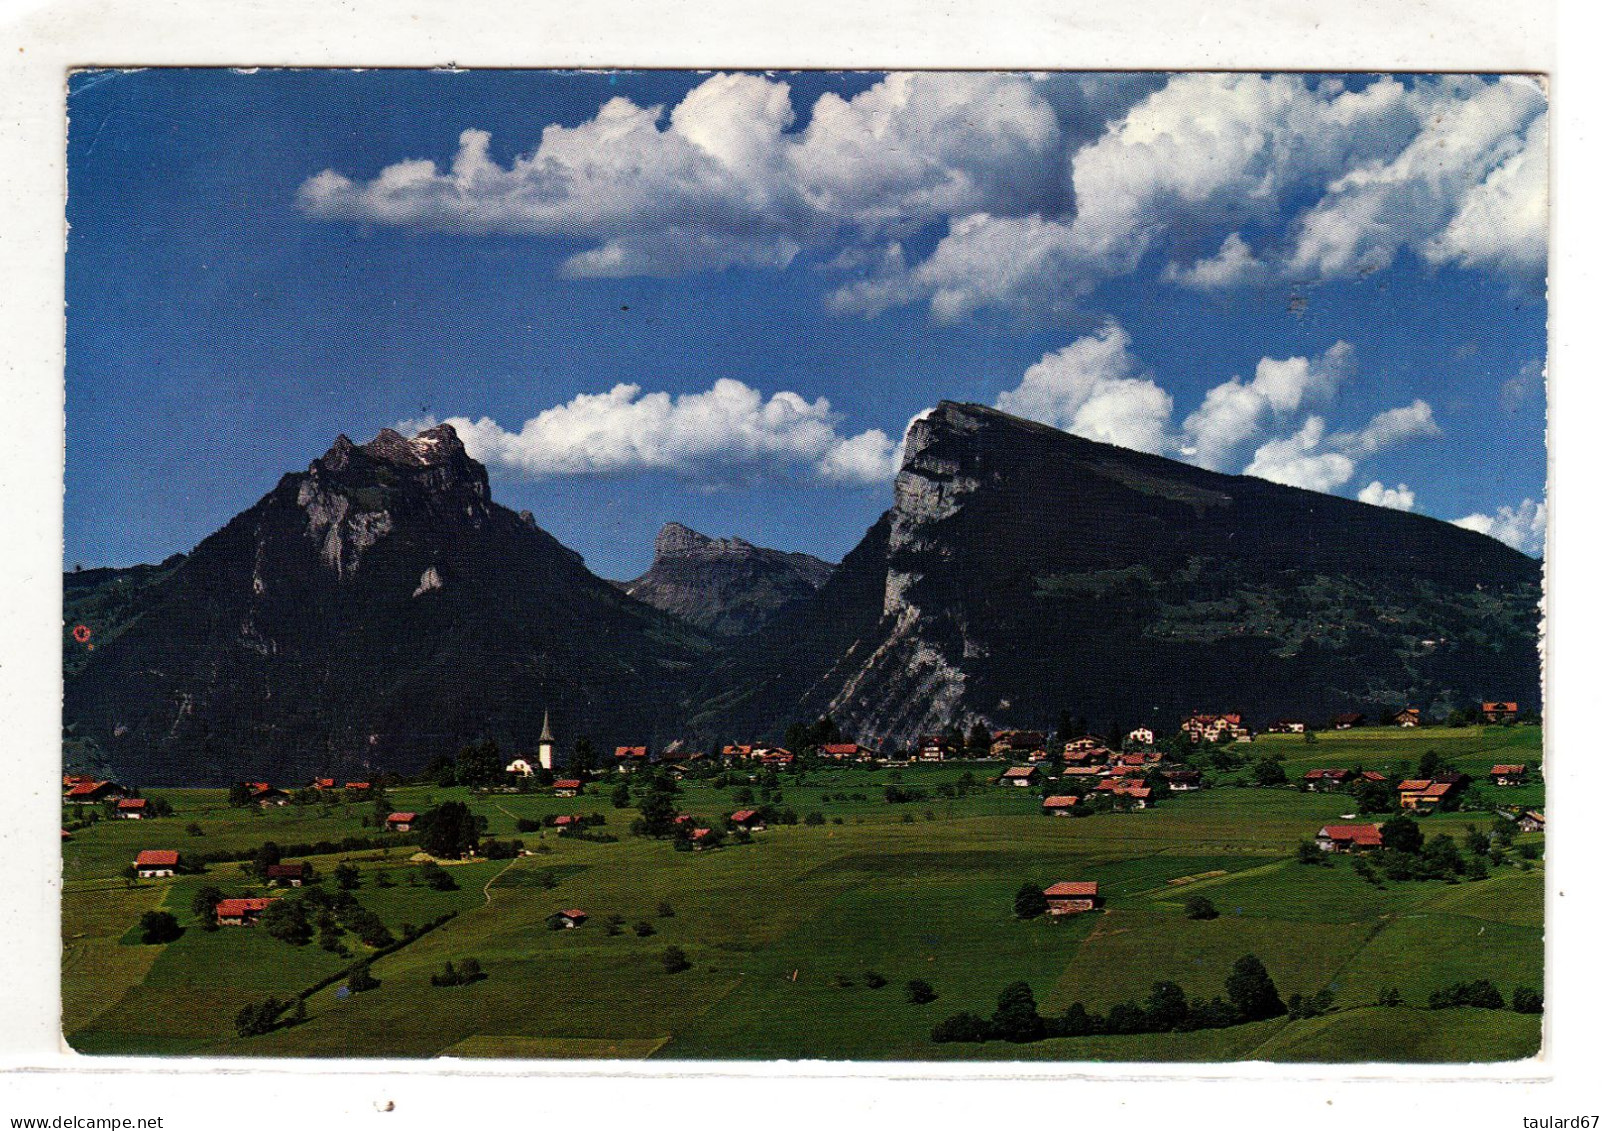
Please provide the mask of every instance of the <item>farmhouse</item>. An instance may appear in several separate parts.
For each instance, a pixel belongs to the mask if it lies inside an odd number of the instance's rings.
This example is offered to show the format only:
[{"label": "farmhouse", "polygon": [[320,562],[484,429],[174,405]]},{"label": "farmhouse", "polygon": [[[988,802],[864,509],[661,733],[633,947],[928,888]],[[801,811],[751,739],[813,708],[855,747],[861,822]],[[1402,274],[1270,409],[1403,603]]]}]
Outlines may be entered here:
[{"label": "farmhouse", "polygon": [[873,751],[866,747],[856,743],[828,743],[821,747],[823,757],[838,761],[870,762],[874,760],[875,756]]},{"label": "farmhouse", "polygon": [[553,820],[553,826],[556,830],[558,835],[564,835],[576,828],[581,827],[576,817],[572,815],[567,814],[556,816]]},{"label": "farmhouse", "polygon": [[1407,707],[1393,715],[1394,724],[1403,728],[1411,728],[1420,726],[1420,709],[1411,707]]},{"label": "farmhouse", "polygon": [[365,781],[358,782],[347,782],[343,785],[345,790],[355,792],[368,792],[372,787],[372,783]]},{"label": "farmhouse", "polygon": [[1311,769],[1305,773],[1300,786],[1307,791],[1334,791],[1342,787],[1355,776],[1353,771],[1345,769]]},{"label": "farmhouse", "polygon": [[1427,811],[1437,809],[1455,788],[1455,783],[1428,779],[1413,779],[1400,782],[1397,788],[1400,795],[1400,807],[1416,811]]},{"label": "farmhouse", "polygon": [[550,923],[555,923],[562,929],[575,929],[584,923],[588,917],[588,913],[580,909],[565,909],[554,913],[550,918]]},{"label": "farmhouse", "polygon": [[1523,764],[1501,764],[1493,767],[1489,775],[1492,784],[1497,787],[1507,787],[1523,784],[1527,775],[1527,767]]},{"label": "farmhouse", "polygon": [[1388,780],[1386,776],[1377,771],[1371,770],[1365,770],[1360,775],[1361,780],[1374,783],[1386,782]]},{"label": "farmhouse", "polygon": [[764,748],[757,748],[753,756],[757,760],[763,765],[772,766],[785,766],[791,764],[795,759],[795,754],[783,748]]},{"label": "farmhouse", "polygon": [[536,769],[526,757],[516,757],[506,767],[506,773],[528,778],[534,775]]},{"label": "farmhouse", "polygon": [[1351,729],[1359,726],[1363,726],[1366,720],[1364,715],[1360,713],[1344,713],[1336,716],[1333,720],[1333,728],[1337,730]]},{"label": "farmhouse", "polygon": [[239,926],[250,927],[255,925],[267,907],[276,901],[276,897],[222,898],[215,906],[215,920],[221,926]]},{"label": "farmhouse", "polygon": [[921,737],[918,755],[920,761],[927,762],[942,762],[955,755],[956,751],[955,745],[947,737],[940,735],[929,735]]},{"label": "farmhouse", "polygon": [[[326,790],[335,788],[335,778],[314,778],[311,783],[311,788],[318,790]],[[267,783],[248,783],[258,788],[267,788]]]},{"label": "farmhouse", "polygon": [[89,803],[125,797],[125,791],[115,783],[108,781],[81,781],[67,788],[64,798],[65,801],[73,803]]},{"label": "farmhouse", "polygon": [[171,877],[176,874],[180,854],[174,850],[141,850],[133,863],[139,878],[154,878]]},{"label": "farmhouse", "polygon": [[1134,745],[1151,747],[1154,741],[1154,732],[1148,727],[1138,727],[1129,733],[1126,740]]},{"label": "farmhouse", "polygon": [[1078,796],[1068,795],[1056,795],[1045,798],[1042,802],[1042,812],[1049,815],[1063,817],[1073,816],[1081,800]]},{"label": "farmhouse", "polygon": [[1063,780],[1084,781],[1094,781],[1106,774],[1106,768],[1099,766],[1069,766],[1064,769],[1061,776]]},{"label": "farmhouse", "polygon": [[554,782],[553,794],[557,797],[577,797],[583,789],[583,783],[577,779],[561,779]]},{"label": "farmhouse", "polygon": [[142,819],[147,816],[147,803],[145,799],[135,799],[125,798],[117,801],[114,812],[115,816],[120,819]]},{"label": "farmhouse", "polygon": [[1022,788],[1030,786],[1040,779],[1040,772],[1038,768],[1033,766],[1008,768],[998,779],[998,784],[1005,786],[1012,786]]},{"label": "farmhouse", "polygon": [[[755,747],[750,744],[727,744],[722,747],[722,756],[725,760],[746,759],[751,757]],[[641,748],[621,748],[625,749],[643,749]],[[618,749],[618,758],[620,751]]]},{"label": "farmhouse", "polygon": [[62,783],[64,792],[77,785],[90,783],[94,783],[96,779],[87,775],[63,773]]},{"label": "farmhouse", "polygon": [[767,826],[759,811],[755,809],[742,809],[731,814],[729,818],[735,828],[741,829],[751,832],[764,831]]},{"label": "farmhouse", "polygon": [[1518,716],[1518,702],[1483,702],[1481,712],[1485,723],[1493,725],[1515,722]]},{"label": "farmhouse", "polygon": [[418,814],[414,812],[400,812],[389,813],[384,823],[387,831],[407,832],[411,831],[418,818]]},{"label": "farmhouse", "polygon": [[1044,732],[1028,731],[1004,731],[996,731],[992,736],[990,752],[993,757],[1010,757],[1016,754],[1028,756],[1031,752],[1039,750],[1044,758],[1046,738]]},{"label": "farmhouse", "polygon": [[265,881],[272,885],[296,887],[302,886],[308,870],[308,865],[299,863],[281,863],[268,866],[264,875]]},{"label": "farmhouse", "polygon": [[1064,743],[1064,753],[1065,757],[1081,752],[1088,751],[1106,750],[1106,744],[1104,740],[1096,736],[1090,735],[1084,735]]},{"label": "farmhouse", "polygon": [[264,783],[252,783],[253,791],[250,795],[250,801],[262,808],[287,805],[290,800],[289,795],[285,791],[274,788]]},{"label": "farmhouse", "polygon": [[1535,832],[1544,831],[1546,822],[1544,813],[1536,811],[1526,811],[1517,821],[1518,828],[1525,832]]},{"label": "farmhouse", "polygon": [[1200,771],[1187,769],[1164,771],[1162,775],[1168,785],[1168,789],[1173,792],[1195,791],[1203,788],[1203,779]]},{"label": "farmhouse", "polygon": [[1092,911],[1098,906],[1098,883],[1088,881],[1065,881],[1051,885],[1043,893],[1047,901],[1049,914],[1056,916]]},{"label": "farmhouse", "polygon": [[1215,714],[1197,713],[1183,720],[1181,729],[1194,743],[1219,742],[1226,733],[1236,739],[1249,738],[1249,733],[1242,723],[1242,716],[1238,713]]},{"label": "farmhouse", "polygon": [[1302,719],[1279,719],[1272,725],[1271,730],[1276,733],[1302,734],[1306,732],[1306,724]]},{"label": "farmhouse", "polygon": [[1076,744],[1085,740],[1075,740],[1077,741],[1065,744],[1063,757],[1066,764],[1091,764],[1104,762],[1110,757],[1112,752],[1104,745],[1099,743],[1089,746]]},{"label": "farmhouse", "polygon": [[1327,825],[1316,834],[1315,843],[1321,850],[1329,852],[1347,852],[1382,847],[1380,825],[1376,824]]}]

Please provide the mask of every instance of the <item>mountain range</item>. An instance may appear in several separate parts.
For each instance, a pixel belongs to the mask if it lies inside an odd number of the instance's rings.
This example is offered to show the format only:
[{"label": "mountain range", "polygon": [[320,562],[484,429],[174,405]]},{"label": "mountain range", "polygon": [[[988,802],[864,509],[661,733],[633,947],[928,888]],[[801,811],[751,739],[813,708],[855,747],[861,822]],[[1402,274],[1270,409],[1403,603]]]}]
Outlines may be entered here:
[{"label": "mountain range", "polygon": [[190,784],[412,769],[479,736],[528,750],[548,710],[563,741],[586,735],[602,750],[625,743],[775,739],[790,722],[829,715],[859,742],[900,746],[947,724],[1045,727],[1061,711],[1168,731],[1190,710],[1309,715],[1415,703],[1430,713],[1485,697],[1538,706],[1540,563],[1485,536],[1422,516],[1195,467],[1077,437],[979,406],[944,402],[911,425],[891,507],[838,566],[668,524],[657,538],[654,565],[634,582],[605,582],[533,521],[492,502],[486,474],[447,425],[408,439],[388,430],[361,447],[345,438],[187,554],[156,565],[65,576],[65,625],[91,629],[95,651],[64,634],[66,758],[148,784]]}]

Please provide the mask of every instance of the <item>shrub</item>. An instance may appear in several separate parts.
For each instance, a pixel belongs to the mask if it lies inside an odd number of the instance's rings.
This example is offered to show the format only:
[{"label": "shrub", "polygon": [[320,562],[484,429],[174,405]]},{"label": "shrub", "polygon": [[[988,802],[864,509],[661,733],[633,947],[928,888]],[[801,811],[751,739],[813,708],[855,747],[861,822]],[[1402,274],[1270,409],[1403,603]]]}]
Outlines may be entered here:
[{"label": "shrub", "polygon": [[1434,991],[1429,995],[1428,1009],[1440,1009],[1462,1007],[1471,1007],[1489,1009],[1504,1009],[1505,1005],[1502,995],[1492,983],[1485,979],[1478,979],[1468,983],[1457,983],[1444,989]]},{"label": "shrub", "polygon": [[1512,1008],[1514,1012],[1526,1014],[1542,1014],[1544,1004],[1542,994],[1538,991],[1529,987],[1516,987],[1512,997]]},{"label": "shrub", "polygon": [[690,968],[691,964],[688,959],[686,953],[680,948],[674,945],[668,947],[663,953],[661,957],[662,966],[667,974],[675,974]]},{"label": "shrub", "polygon": [[819,811],[813,811],[806,814],[803,823],[807,826],[820,826],[826,823],[826,819],[823,813]]},{"label": "shrub", "polygon": [[1040,886],[1033,883],[1024,883],[1014,897],[1014,913],[1017,918],[1024,920],[1032,919],[1046,913],[1049,908],[1049,903]]},{"label": "shrub", "polygon": [[346,985],[349,993],[363,993],[378,987],[381,983],[373,975],[370,968],[370,964],[366,961],[353,968],[348,978]]},{"label": "shrub", "polygon": [[929,1003],[937,999],[938,995],[929,982],[919,979],[915,979],[906,982],[906,998],[909,1003],[920,1005]]},{"label": "shrub", "polygon": [[1296,857],[1301,864],[1314,865],[1328,863],[1328,854],[1311,840],[1302,840],[1298,845]]},{"label": "shrub", "polygon": [[931,1031],[931,1040],[937,1043],[960,1042],[984,1042],[992,1036],[991,1026],[985,1019],[973,1013],[960,1012],[951,1015],[935,1025]]},{"label": "shrub", "polygon": [[662,900],[657,905],[656,913],[659,917],[666,918],[673,917],[675,912],[672,906],[668,901]]},{"label": "shrub", "polygon": [[870,970],[864,973],[863,978],[865,985],[871,989],[878,989],[887,984],[887,980],[880,973]]},{"label": "shrub", "polygon": [[139,923],[141,943],[151,945],[164,944],[178,938],[182,933],[176,918],[171,913],[163,911],[148,911],[141,915]]},{"label": "shrub", "polygon": [[292,1003],[271,997],[260,1003],[246,1005],[238,1012],[235,1019],[236,1031],[243,1038],[267,1033],[277,1027],[281,1016]]},{"label": "shrub", "polygon": [[639,937],[647,937],[656,933],[655,927],[647,921],[640,921],[634,925],[634,933]]},{"label": "shrub", "polygon": [[1279,1016],[1285,1012],[1285,1007],[1274,984],[1262,962],[1254,955],[1249,954],[1237,960],[1225,982],[1229,1002],[1244,1020],[1259,1020]]},{"label": "shrub", "polygon": [[1211,901],[1202,895],[1195,895],[1188,898],[1185,903],[1185,910],[1187,918],[1195,920],[1210,920],[1215,918],[1220,914]]}]

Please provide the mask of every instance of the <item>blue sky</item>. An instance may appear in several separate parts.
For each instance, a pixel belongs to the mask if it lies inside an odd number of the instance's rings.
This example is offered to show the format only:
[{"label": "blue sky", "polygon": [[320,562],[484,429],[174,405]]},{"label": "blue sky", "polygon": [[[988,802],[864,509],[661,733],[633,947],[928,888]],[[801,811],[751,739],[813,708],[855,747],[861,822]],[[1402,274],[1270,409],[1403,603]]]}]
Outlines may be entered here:
[{"label": "blue sky", "polygon": [[941,398],[982,401],[1102,440],[1461,522],[1537,553],[1543,534],[1546,106],[1532,83],[1467,76],[764,74],[177,70],[78,74],[70,95],[66,562],[93,565],[152,561],[189,548],[345,433],[362,442],[383,426],[452,420],[491,472],[496,499],[534,515],[606,577],[641,573],[663,521],[837,560],[886,506],[906,423]]}]

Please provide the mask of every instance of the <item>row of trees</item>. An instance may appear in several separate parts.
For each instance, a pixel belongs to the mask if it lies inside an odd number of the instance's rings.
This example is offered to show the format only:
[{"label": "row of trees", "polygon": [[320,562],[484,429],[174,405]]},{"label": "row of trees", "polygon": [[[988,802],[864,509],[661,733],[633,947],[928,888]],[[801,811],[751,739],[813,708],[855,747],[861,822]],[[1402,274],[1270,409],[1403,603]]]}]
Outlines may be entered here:
[{"label": "row of trees", "polygon": [[[995,1012],[988,1018],[969,1012],[954,1013],[940,1022],[930,1032],[934,1042],[1007,1040],[1022,1043],[1051,1037],[1183,1031],[1223,1027],[1285,1015],[1288,1010],[1262,962],[1251,953],[1238,960],[1225,980],[1226,996],[1207,1001],[1188,999],[1182,987],[1171,981],[1156,982],[1144,1002],[1123,1001],[1104,1013],[1090,1011],[1083,1003],[1074,1003],[1061,1016],[1043,1017],[1028,984],[1020,981],[1007,986],[999,995]],[[1298,1008],[1309,1008],[1299,999]]]}]

